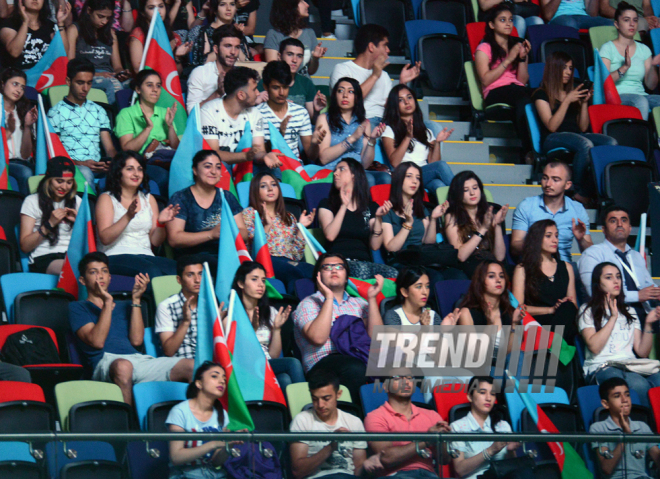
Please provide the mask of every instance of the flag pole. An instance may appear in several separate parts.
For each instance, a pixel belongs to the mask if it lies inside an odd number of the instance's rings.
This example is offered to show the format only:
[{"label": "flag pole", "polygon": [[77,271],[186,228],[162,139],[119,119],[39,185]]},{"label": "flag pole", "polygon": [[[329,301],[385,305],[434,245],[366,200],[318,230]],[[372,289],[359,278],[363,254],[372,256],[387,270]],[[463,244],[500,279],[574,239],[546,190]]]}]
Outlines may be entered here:
[{"label": "flag pole", "polygon": [[[224,328],[220,319],[220,314],[216,296],[214,291],[213,297],[213,301],[216,312],[216,318],[218,318],[220,326],[223,336],[225,335]],[[208,263],[204,261],[204,267],[205,273],[209,276],[207,276],[212,285],[212,277],[210,273],[210,269]],[[230,300],[230,308],[233,306],[233,302],[232,304]],[[232,310],[230,309],[230,314]]]},{"label": "flag pole", "polygon": [[[138,72],[143,70],[146,62],[146,58],[151,40],[153,36],[153,31],[155,27],[156,15],[160,14],[156,11],[154,11],[144,45],[143,52],[139,67]],[[137,98],[137,94],[135,91],[132,96],[131,105],[133,105]]]},{"label": "flag pole", "polygon": [[51,158],[55,156],[54,149],[50,136],[50,132],[48,128],[48,124],[45,109],[43,104],[42,95],[38,95],[38,101],[40,113],[42,116],[42,120],[44,127],[44,131],[45,133],[47,146],[49,151],[49,155]]}]

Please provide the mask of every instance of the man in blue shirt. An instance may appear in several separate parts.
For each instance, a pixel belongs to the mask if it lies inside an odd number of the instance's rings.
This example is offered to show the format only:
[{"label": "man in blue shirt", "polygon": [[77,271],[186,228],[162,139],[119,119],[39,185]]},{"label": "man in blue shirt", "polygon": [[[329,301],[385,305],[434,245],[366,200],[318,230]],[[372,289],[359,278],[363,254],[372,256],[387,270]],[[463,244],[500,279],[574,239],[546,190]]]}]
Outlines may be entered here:
[{"label": "man in blue shirt", "polygon": [[587,29],[594,26],[613,25],[613,20],[599,16],[599,0],[542,0],[542,10],[544,18],[547,22],[554,24],[566,26],[578,29]]},{"label": "man in blue shirt", "polygon": [[520,203],[516,209],[513,217],[512,234],[510,249],[512,254],[516,256],[521,254],[527,232],[530,226],[537,221],[545,219],[550,219],[556,222],[559,235],[559,253],[562,261],[572,262],[571,251],[573,237],[577,240],[581,252],[594,245],[588,231],[589,219],[585,208],[579,203],[565,196],[565,192],[572,186],[570,166],[560,162],[551,162],[544,167],[541,183],[543,194],[527,198]]},{"label": "man in blue shirt", "polygon": [[108,290],[111,279],[108,267],[108,258],[104,253],[95,252],[85,255],[79,264],[79,283],[87,288],[88,296],[86,301],[71,302],[69,306],[69,321],[85,363],[93,370],[92,380],[113,382],[120,387],[125,402],[132,405],[132,388],[135,383],[151,381],[170,381],[191,382],[194,365],[194,359],[165,357],[157,358],[141,354],[135,349],[143,343],[144,335],[144,325],[140,302],[149,282],[149,276],[142,274],[137,275],[132,292],[132,302],[115,302]]},{"label": "man in blue shirt", "polygon": [[646,262],[641,254],[630,247],[627,242],[631,232],[629,213],[625,208],[613,204],[603,211],[603,225],[602,229],[605,236],[603,243],[591,247],[584,252],[579,262],[579,268],[580,276],[588,294],[591,295],[591,281],[594,268],[600,263],[609,262],[619,266],[622,274],[625,297],[625,302],[634,308],[643,327],[646,315],[660,298],[660,288],[656,286],[646,267]]}]

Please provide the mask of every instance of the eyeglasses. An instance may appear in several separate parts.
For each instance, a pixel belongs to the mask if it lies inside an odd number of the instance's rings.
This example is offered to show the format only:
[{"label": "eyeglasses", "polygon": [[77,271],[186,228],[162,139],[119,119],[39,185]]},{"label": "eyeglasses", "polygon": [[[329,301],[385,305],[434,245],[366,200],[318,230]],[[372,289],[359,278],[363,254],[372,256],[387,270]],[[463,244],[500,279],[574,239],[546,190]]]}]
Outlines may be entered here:
[{"label": "eyeglasses", "polygon": [[345,270],[345,268],[344,264],[340,264],[339,263],[335,264],[325,264],[320,267],[324,271],[332,271],[333,269],[337,271],[341,271]]},{"label": "eyeglasses", "polygon": [[392,376],[391,379],[394,380],[402,380],[413,381],[414,378],[411,376]]}]

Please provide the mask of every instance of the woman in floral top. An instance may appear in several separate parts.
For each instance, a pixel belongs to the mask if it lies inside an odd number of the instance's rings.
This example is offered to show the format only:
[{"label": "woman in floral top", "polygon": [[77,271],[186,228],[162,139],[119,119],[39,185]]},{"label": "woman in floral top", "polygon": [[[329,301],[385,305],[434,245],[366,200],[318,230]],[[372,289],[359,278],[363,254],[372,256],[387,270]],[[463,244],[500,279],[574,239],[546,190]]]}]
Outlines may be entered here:
[{"label": "woman in floral top", "polygon": [[297,226],[298,221],[307,228],[313,222],[315,215],[315,210],[308,214],[304,210],[299,219],[286,210],[278,180],[268,172],[262,172],[253,177],[250,187],[249,196],[249,202],[250,206],[243,211],[243,217],[248,233],[248,243],[253,242],[255,227],[255,210],[259,213],[267,238],[268,247],[272,260],[275,276],[287,285],[287,291],[293,293],[295,280],[306,278],[312,278],[314,267],[304,261],[304,253],[305,241]]}]

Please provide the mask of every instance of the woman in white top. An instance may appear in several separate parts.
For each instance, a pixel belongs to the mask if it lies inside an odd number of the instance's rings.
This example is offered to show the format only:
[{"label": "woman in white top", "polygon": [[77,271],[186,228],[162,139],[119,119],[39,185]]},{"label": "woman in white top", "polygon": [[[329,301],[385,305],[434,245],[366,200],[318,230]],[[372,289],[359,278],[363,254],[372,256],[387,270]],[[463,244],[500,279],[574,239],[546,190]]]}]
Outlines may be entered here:
[{"label": "woman in white top", "polygon": [[31,195],[25,198],[21,210],[20,247],[25,254],[29,253],[29,266],[30,272],[36,272],[60,275],[71,236],[71,232],[81,200],[76,194],[77,188],[74,177],[75,173],[75,166],[70,159],[63,157],[55,157],[48,161],[46,174],[39,184],[37,193]]},{"label": "woman in white top", "polygon": [[396,278],[396,307],[387,311],[383,320],[384,325],[418,326],[439,325],[455,325],[458,318],[459,308],[442,319],[439,314],[430,308],[426,307],[430,292],[430,280],[425,268],[421,266],[411,266],[403,269]]},{"label": "woman in white top", "polygon": [[653,328],[659,317],[660,308],[653,309],[647,316],[643,330],[634,310],[625,304],[622,277],[619,269],[614,263],[604,262],[595,267],[592,276],[592,299],[581,307],[578,317],[578,328],[586,344],[584,368],[585,378],[588,384],[599,384],[612,377],[620,377],[626,380],[630,388],[637,392],[644,406],[649,406],[648,393],[649,388],[660,386],[660,373],[644,376],[608,365],[608,361],[624,361],[639,358],[647,358],[652,348],[654,337]]},{"label": "woman in white top", "polygon": [[238,294],[251,321],[258,339],[284,393],[289,384],[305,381],[302,365],[298,359],[290,357],[280,357],[282,350],[281,328],[287,321],[291,311],[291,306],[282,307],[278,310],[271,306],[266,292],[266,271],[260,263],[252,261],[246,261],[237,269],[232,287]]},{"label": "woman in white top", "polygon": [[4,105],[4,114],[6,126],[6,143],[10,160],[9,167],[9,174],[17,180],[20,192],[27,196],[29,192],[27,180],[34,174],[34,164],[30,161],[33,151],[33,126],[37,120],[37,111],[24,96],[27,79],[25,72],[16,68],[10,67],[4,70],[0,76],[0,84]]},{"label": "woman in white top", "polygon": [[422,113],[417,104],[417,99],[414,92],[404,84],[400,84],[393,87],[390,92],[386,104],[383,119],[386,127],[382,135],[383,146],[391,165],[395,168],[403,162],[410,161],[421,167],[425,187],[431,194],[435,194],[437,188],[449,185],[454,176],[450,168],[446,163],[441,161],[441,143],[449,138],[454,130],[445,128],[434,138],[433,133],[425,126]]},{"label": "woman in white top", "polygon": [[129,276],[145,273],[151,278],[159,276],[176,274],[176,261],[167,258],[154,256],[151,245],[158,247],[163,243],[166,237],[165,224],[173,219],[179,211],[179,207],[170,205],[158,214],[158,205],[154,197],[149,194],[148,177],[145,172],[147,161],[139,154],[132,151],[118,153],[111,163],[107,177],[106,192],[99,196],[96,207],[96,215],[100,250],[106,253],[109,258],[110,273]]}]

